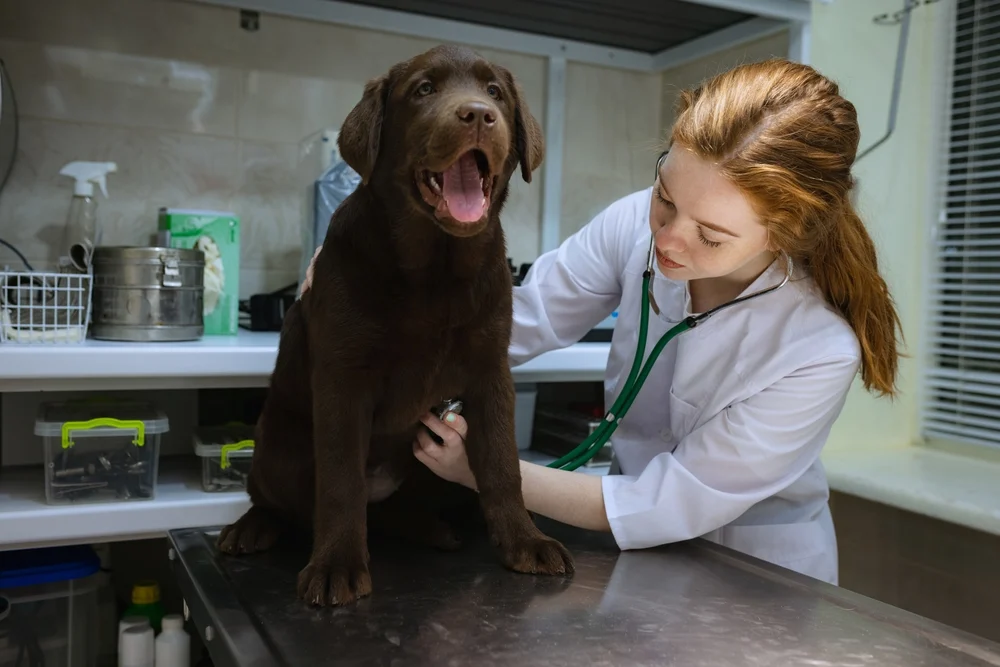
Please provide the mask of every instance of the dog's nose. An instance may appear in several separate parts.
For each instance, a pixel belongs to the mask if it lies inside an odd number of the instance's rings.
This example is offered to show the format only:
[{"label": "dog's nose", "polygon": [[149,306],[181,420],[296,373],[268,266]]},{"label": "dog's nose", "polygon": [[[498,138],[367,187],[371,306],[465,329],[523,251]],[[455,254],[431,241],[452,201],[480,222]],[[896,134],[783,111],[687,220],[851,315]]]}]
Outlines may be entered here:
[{"label": "dog's nose", "polygon": [[457,115],[462,122],[470,124],[478,123],[489,127],[494,125],[496,121],[496,116],[494,110],[488,105],[482,102],[468,102],[459,106],[457,110]]}]

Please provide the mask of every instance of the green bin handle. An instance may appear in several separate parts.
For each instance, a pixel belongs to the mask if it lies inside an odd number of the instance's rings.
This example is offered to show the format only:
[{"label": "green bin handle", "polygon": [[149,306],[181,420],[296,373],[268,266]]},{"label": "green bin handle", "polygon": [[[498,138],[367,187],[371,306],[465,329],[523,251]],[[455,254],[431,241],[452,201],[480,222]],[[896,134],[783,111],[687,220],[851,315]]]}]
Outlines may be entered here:
[{"label": "green bin handle", "polygon": [[67,422],[62,425],[61,432],[61,444],[63,449],[67,449],[75,445],[69,435],[73,432],[87,430],[100,427],[110,427],[122,430],[131,430],[137,433],[132,443],[140,447],[144,446],[145,425],[142,420],[121,420],[113,418],[96,418],[86,421]]},{"label": "green bin handle", "polygon": [[224,445],[222,448],[220,464],[220,468],[224,470],[230,466],[229,455],[232,452],[254,447],[255,441],[251,439],[246,439],[232,444]]}]

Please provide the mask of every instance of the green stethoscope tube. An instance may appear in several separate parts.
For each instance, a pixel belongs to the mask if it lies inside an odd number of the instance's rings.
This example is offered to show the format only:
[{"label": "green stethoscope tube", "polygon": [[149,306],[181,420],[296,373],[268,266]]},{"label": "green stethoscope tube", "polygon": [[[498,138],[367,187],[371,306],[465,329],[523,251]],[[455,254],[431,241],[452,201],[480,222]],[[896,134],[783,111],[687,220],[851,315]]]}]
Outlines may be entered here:
[{"label": "green stethoscope tube", "polygon": [[786,274],[780,283],[768,288],[728,302],[697,316],[690,316],[675,325],[660,338],[644,365],[641,360],[646,347],[650,304],[650,286],[654,253],[654,238],[650,238],[646,269],[643,274],[643,285],[641,297],[640,325],[635,355],[629,375],[617,399],[605,416],[599,427],[574,449],[547,465],[551,468],[559,468],[572,471],[589,462],[607,443],[630,408],[661,352],[673,338],[693,328],[719,311],[741,302],[775,291],[785,285],[792,275],[793,266],[790,258],[785,254]]}]

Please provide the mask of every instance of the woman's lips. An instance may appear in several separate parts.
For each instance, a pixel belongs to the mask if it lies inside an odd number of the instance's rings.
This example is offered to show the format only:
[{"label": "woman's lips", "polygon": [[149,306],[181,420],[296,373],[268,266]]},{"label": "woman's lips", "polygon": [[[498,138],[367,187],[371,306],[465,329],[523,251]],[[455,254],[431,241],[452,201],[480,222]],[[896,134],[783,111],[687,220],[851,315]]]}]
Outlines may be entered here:
[{"label": "woman's lips", "polygon": [[671,269],[677,269],[682,268],[685,266],[670,259],[658,250],[654,251],[659,262],[664,268]]}]

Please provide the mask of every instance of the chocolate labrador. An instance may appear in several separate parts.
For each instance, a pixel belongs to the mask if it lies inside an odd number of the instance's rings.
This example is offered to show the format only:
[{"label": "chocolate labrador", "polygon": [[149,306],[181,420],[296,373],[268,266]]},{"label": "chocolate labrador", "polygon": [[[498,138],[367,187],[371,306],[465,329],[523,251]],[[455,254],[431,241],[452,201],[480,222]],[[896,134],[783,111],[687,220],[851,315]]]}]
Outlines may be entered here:
[{"label": "chocolate labrador", "polygon": [[221,532],[218,547],[231,555],[270,548],[288,526],[312,529],[311,561],[299,574],[298,594],[310,604],[346,604],[372,592],[367,541],[369,522],[382,521],[385,528],[446,549],[457,545],[447,526],[430,514],[428,487],[416,482],[431,475],[411,454],[420,416],[447,398],[462,397],[469,426],[467,451],[478,489],[481,515],[505,565],[519,573],[572,574],[574,563],[566,548],[537,529],[524,505],[514,431],[514,387],[507,356],[512,324],[512,284],[500,216],[515,169],[527,183],[544,158],[542,133],[511,73],[465,48],[440,46],[392,67],[388,73],[367,83],[361,100],[346,118],[337,141],[344,160],[359,173],[363,181],[333,214],[326,238],[315,263],[312,287],[286,315],[268,395],[257,425],[258,437],[248,484],[252,507],[241,519]]}]

